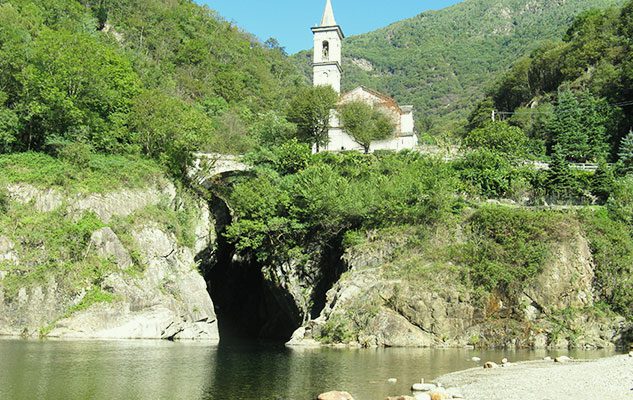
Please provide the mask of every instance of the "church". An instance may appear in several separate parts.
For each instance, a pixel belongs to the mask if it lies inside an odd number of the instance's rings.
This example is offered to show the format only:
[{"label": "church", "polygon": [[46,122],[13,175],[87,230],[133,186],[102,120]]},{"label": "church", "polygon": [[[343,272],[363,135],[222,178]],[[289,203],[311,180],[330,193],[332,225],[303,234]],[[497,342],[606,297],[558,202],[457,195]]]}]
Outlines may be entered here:
[{"label": "church", "polygon": [[[343,74],[342,63],[342,43],[345,36],[341,28],[335,21],[331,0],[327,0],[320,26],[312,28],[314,39],[313,74],[313,82],[314,86],[330,85],[337,93],[341,94],[341,82]],[[370,151],[383,150],[392,150],[397,151],[416,148],[418,144],[418,138],[415,132],[413,113],[413,106],[400,106],[393,98],[373,90],[360,86],[351,91],[340,95],[339,105],[354,101],[361,101],[381,110],[392,119],[396,128],[392,137],[384,140],[371,142]],[[351,136],[346,134],[334,110],[330,119],[329,142],[322,150],[327,151],[348,151],[355,150],[362,151],[363,149]]]}]

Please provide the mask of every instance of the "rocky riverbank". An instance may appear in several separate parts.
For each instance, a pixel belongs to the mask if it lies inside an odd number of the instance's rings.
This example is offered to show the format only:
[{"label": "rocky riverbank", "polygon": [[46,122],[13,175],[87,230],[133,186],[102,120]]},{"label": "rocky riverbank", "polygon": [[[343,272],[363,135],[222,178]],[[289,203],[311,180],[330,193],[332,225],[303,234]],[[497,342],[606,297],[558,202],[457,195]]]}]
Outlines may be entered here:
[{"label": "rocky riverbank", "polygon": [[567,360],[567,362],[541,361],[518,363],[505,368],[484,369],[480,368],[457,372],[440,377],[436,380],[446,386],[459,387],[464,398],[470,400],[541,400],[546,399],[569,400],[586,399],[617,400],[633,399],[633,356],[624,355],[593,361]]},{"label": "rocky riverbank", "polygon": [[[549,399],[564,400],[593,399],[620,400],[633,399],[633,350],[630,354],[595,360],[575,360],[565,356],[554,358],[547,357],[541,361],[533,361],[512,363],[505,359],[499,364],[488,362],[479,367],[448,374],[438,377],[431,383],[416,383],[411,386],[411,394],[386,398],[385,400],[442,400],[457,399],[480,400],[538,400]],[[318,395],[317,400],[355,400],[348,392],[332,391]]]}]

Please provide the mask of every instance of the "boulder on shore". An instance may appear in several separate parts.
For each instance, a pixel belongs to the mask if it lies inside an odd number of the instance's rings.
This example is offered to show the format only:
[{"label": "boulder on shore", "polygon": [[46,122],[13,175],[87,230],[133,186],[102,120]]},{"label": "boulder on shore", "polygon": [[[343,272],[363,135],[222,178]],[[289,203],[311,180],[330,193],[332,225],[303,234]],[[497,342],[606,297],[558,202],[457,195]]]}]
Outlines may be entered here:
[{"label": "boulder on shore", "polygon": [[413,383],[411,390],[414,392],[428,392],[436,389],[438,387],[437,386],[433,384],[418,383],[414,384]]},{"label": "boulder on shore", "polygon": [[354,398],[348,392],[340,391],[332,391],[320,394],[317,398],[317,400],[354,400]]}]

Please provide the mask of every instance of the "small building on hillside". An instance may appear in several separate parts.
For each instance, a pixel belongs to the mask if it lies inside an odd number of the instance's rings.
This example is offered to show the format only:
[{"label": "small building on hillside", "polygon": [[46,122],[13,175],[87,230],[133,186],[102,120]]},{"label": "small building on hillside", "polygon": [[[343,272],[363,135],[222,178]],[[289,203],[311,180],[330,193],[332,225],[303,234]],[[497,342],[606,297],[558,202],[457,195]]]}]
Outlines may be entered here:
[{"label": "small building on hillside", "polygon": [[[330,85],[337,93],[341,93],[341,82],[343,73],[342,64],[342,43],[344,36],[342,29],[335,21],[331,0],[327,0],[320,26],[312,28],[314,39],[313,74],[313,82],[314,86]],[[416,148],[418,144],[418,138],[415,132],[413,113],[413,106],[400,106],[393,98],[366,87],[361,86],[340,96],[339,104],[343,104],[353,101],[361,101],[381,110],[392,119],[396,128],[392,137],[387,139],[373,142],[370,147],[370,151],[381,150],[393,150],[397,151]],[[336,151],[363,150],[362,146],[344,131],[334,110],[330,121],[329,138],[329,143],[322,148],[326,151]]]}]

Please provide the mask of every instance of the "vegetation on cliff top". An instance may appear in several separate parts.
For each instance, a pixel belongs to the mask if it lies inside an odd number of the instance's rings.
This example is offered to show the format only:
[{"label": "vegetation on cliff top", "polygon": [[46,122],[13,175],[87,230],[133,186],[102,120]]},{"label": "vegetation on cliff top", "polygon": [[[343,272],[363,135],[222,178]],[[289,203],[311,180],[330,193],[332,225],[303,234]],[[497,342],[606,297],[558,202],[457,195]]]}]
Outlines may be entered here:
[{"label": "vegetation on cliff top", "polygon": [[470,118],[470,128],[480,126],[488,121],[492,109],[496,109],[509,124],[523,129],[532,141],[541,141],[543,148],[542,153],[576,162],[598,162],[602,160],[617,162],[622,174],[627,172],[631,157],[630,136],[627,140],[633,121],[633,110],[630,84],[633,79],[630,66],[633,61],[631,50],[631,42],[633,3],[628,1],[622,9],[591,10],[581,14],[573,23],[561,41],[547,43],[516,61],[491,90],[487,98],[480,102]]},{"label": "vegetation on cliff top", "polygon": [[[540,209],[539,204],[553,192],[559,201],[576,201],[578,192],[557,191],[560,185],[556,170],[535,170],[519,164],[513,154],[487,148],[482,156],[502,161],[507,166],[499,172],[499,164],[480,170],[481,182],[474,180],[472,172],[479,168],[478,164],[463,166],[469,159],[447,163],[441,159],[412,153],[344,154],[311,154],[307,146],[292,141],[278,147],[252,155],[255,176],[238,178],[229,199],[235,217],[226,234],[242,256],[256,260],[262,265],[274,265],[292,260],[301,268],[302,263],[313,261],[315,247],[329,248],[334,242],[349,246],[363,241],[366,231],[402,226],[426,227],[430,230],[462,223],[470,238],[462,247],[454,248],[448,243],[438,254],[449,252],[440,262],[450,262],[462,268],[462,276],[468,285],[487,291],[517,292],[530,280],[536,278],[550,257],[553,244],[563,240],[573,232],[572,226],[582,226],[582,234],[587,236],[595,253],[597,280],[603,300],[619,313],[633,317],[633,300],[623,288],[631,284],[633,248],[633,227],[630,223],[630,179],[623,178],[613,183],[622,189],[608,191],[607,207],[595,206],[577,215],[574,207],[557,210]],[[524,196],[531,199],[531,203],[491,207],[482,204],[482,199],[491,196],[509,196],[521,201]],[[580,191],[591,198],[591,180],[584,180],[585,172],[568,176],[586,184]]]}]

